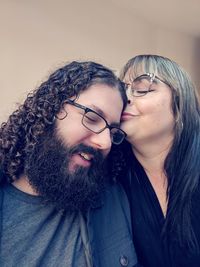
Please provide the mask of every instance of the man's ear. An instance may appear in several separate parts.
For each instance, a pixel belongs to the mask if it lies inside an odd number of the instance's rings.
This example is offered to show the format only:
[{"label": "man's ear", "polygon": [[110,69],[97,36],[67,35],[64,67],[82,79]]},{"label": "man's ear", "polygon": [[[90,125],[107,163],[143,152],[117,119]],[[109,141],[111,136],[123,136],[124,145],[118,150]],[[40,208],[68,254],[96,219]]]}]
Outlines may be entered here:
[{"label": "man's ear", "polygon": [[58,113],[55,115],[55,119],[56,118],[60,120],[62,120],[66,118],[68,114],[66,110],[64,109],[66,108],[62,108],[62,110]]}]

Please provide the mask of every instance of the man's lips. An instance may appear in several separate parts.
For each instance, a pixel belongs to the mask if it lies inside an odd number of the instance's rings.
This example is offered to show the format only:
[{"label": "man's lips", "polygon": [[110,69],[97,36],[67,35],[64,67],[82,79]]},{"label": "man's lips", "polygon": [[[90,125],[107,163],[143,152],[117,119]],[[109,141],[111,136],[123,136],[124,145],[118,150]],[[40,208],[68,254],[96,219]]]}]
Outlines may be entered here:
[{"label": "man's lips", "polygon": [[82,152],[78,154],[83,158],[83,159],[87,161],[91,161],[92,160],[94,156],[90,154]]},{"label": "man's lips", "polygon": [[69,169],[70,171],[74,171],[78,166],[81,167],[87,168],[91,166],[93,158],[93,155],[81,152],[82,153],[76,153],[72,155],[69,163]]},{"label": "man's lips", "polygon": [[77,145],[77,146],[70,150],[69,161],[69,170],[72,171],[80,167],[85,167],[87,168],[92,166],[92,165],[94,166],[100,162],[103,162],[103,157],[104,159],[103,153],[97,149],[93,148],[93,147],[82,144]]}]

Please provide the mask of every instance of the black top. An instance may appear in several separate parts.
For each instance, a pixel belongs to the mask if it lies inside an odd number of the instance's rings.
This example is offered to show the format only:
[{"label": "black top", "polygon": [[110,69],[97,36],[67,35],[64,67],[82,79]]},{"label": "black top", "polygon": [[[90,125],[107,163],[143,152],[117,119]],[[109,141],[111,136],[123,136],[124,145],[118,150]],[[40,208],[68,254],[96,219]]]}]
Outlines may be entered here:
[{"label": "black top", "polygon": [[[187,248],[180,248],[178,244],[175,240],[168,245],[164,242],[161,234],[165,218],[162,212],[158,199],[152,186],[145,172],[140,164],[133,155],[129,158],[131,163],[126,174],[121,176],[121,180],[130,201],[133,233],[133,239],[139,261],[144,267],[200,267],[200,255],[198,252],[193,255],[189,253]],[[200,247],[200,213],[199,209],[200,205],[199,196],[197,201],[194,202],[194,214],[195,220],[193,220],[193,224],[196,236]]]}]

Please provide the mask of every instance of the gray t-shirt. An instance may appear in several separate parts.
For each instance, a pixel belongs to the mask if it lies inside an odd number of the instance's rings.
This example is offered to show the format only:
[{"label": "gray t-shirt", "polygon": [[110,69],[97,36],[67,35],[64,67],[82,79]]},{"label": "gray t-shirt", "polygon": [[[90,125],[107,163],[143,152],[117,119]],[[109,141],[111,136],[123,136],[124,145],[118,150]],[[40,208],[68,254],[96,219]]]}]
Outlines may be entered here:
[{"label": "gray t-shirt", "polygon": [[42,204],[41,198],[37,196],[33,196],[22,192],[11,185],[8,185],[0,189],[3,190],[2,222],[1,253],[1,267],[83,267],[87,267],[86,263],[83,246],[81,239],[80,227],[77,213],[66,213],[57,211],[54,206],[49,206]]}]

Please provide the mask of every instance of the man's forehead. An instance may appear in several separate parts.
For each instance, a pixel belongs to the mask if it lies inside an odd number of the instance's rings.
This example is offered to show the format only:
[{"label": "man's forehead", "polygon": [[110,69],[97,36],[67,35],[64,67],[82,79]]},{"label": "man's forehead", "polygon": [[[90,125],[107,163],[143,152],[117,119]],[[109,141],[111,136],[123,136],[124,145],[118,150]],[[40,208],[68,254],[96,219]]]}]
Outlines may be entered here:
[{"label": "man's forehead", "polygon": [[102,116],[105,116],[106,115],[104,111],[105,110],[103,110],[99,107],[93,104],[91,104],[87,106],[92,109]]},{"label": "man's forehead", "polygon": [[99,114],[104,117],[111,122],[119,122],[121,113],[123,108],[123,101],[120,93],[118,88],[114,88],[110,86],[102,84],[95,84],[84,91],[80,94],[76,102],[77,102],[88,107],[92,109]]}]

